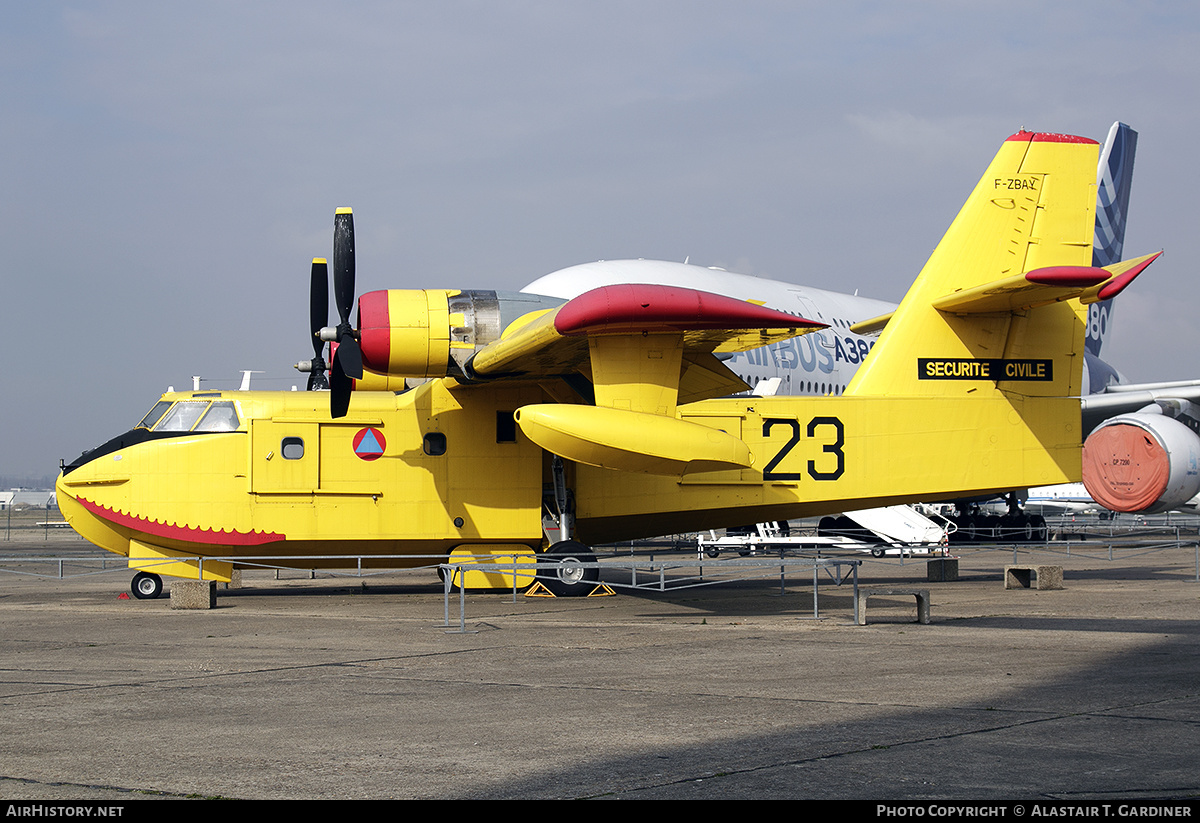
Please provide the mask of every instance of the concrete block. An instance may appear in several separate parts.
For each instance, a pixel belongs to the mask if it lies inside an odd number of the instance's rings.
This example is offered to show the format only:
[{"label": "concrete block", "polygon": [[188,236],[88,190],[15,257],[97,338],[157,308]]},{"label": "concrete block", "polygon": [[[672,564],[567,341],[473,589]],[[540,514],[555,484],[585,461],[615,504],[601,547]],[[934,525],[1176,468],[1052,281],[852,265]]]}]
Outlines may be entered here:
[{"label": "concrete block", "polygon": [[216,583],[212,581],[172,581],[170,588],[171,609],[211,609],[216,607]]},{"label": "concrete block", "polygon": [[958,567],[958,558],[938,558],[927,562],[927,582],[950,582],[959,580]]},{"label": "concrete block", "polygon": [[1040,590],[1063,590],[1063,566],[1049,565],[1006,565],[1005,570],[1005,589],[1030,588],[1032,583],[1036,583],[1036,588]]},{"label": "concrete block", "polygon": [[869,589],[858,589],[858,596],[855,606],[856,618],[858,625],[867,625],[866,613],[867,603],[870,597],[911,595],[916,598],[917,614],[917,622],[921,624],[930,624],[930,597],[928,589],[905,588]]}]

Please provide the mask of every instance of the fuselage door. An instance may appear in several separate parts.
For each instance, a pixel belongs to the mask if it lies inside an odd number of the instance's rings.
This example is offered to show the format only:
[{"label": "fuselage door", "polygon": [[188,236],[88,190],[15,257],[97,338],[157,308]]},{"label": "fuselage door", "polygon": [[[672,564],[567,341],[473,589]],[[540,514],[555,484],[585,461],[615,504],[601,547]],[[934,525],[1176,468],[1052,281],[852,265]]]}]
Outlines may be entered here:
[{"label": "fuselage door", "polygon": [[294,493],[312,493],[318,489],[320,480],[319,424],[315,422],[280,422],[264,419],[251,420],[251,491],[257,494]]}]

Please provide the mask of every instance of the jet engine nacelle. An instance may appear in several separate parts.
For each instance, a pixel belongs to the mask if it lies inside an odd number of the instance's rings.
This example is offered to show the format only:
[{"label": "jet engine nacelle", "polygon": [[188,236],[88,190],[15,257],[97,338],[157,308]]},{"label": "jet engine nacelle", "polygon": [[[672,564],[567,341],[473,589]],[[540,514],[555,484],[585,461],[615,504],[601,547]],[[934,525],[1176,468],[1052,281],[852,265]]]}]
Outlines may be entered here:
[{"label": "jet engine nacelle", "polygon": [[1096,502],[1113,511],[1148,513],[1162,512],[1177,508],[1200,493],[1200,438],[1183,423],[1165,415],[1141,412],[1110,419],[1091,433],[1083,445],[1083,481],[1088,492]]},{"label": "jet engine nacelle", "polygon": [[509,323],[528,312],[558,306],[563,300],[518,293],[472,290],[445,290],[439,289],[405,290],[394,289],[363,294],[359,300],[359,338],[364,368],[379,375],[424,378],[465,375],[467,362],[477,349],[498,339]]}]

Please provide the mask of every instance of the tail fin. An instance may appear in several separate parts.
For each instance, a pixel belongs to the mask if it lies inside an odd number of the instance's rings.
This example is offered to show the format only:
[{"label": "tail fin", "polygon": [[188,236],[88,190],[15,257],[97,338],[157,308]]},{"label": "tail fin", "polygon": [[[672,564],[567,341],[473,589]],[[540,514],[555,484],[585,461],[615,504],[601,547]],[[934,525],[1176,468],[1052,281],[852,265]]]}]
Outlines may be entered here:
[{"label": "tail fin", "polygon": [[[1101,154],[1097,174],[1097,206],[1092,266],[1102,267],[1122,260],[1124,239],[1138,133],[1125,124],[1116,121],[1112,126]],[[1097,358],[1111,324],[1113,301],[1109,300],[1090,305],[1088,313],[1085,344],[1087,353]]]},{"label": "tail fin", "polygon": [[847,395],[938,396],[984,397],[997,395],[1071,396],[1080,393],[1084,329],[1079,306],[1063,302],[1062,287],[1041,302],[1058,267],[1069,267],[1058,286],[1085,287],[1079,278],[1090,262],[1096,197],[1094,178],[1099,144],[1087,139],[1062,135],[1019,132],[1005,142],[882,333],[879,341],[846,390]]},{"label": "tail fin", "polygon": [[1124,238],[1138,133],[1125,124],[1116,121],[1111,128],[1101,155],[1097,171],[1097,207],[1092,266],[1103,267],[1122,260]]}]

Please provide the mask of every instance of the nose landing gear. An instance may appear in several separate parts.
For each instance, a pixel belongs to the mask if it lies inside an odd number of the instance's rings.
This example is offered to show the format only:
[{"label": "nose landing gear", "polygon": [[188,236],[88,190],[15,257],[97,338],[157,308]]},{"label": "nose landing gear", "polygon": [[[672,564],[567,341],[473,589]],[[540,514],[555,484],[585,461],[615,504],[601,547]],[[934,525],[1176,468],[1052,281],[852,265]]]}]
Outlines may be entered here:
[{"label": "nose landing gear", "polygon": [[163,588],[162,578],[155,574],[143,572],[139,572],[132,578],[131,591],[136,599],[155,599],[161,595]]}]

